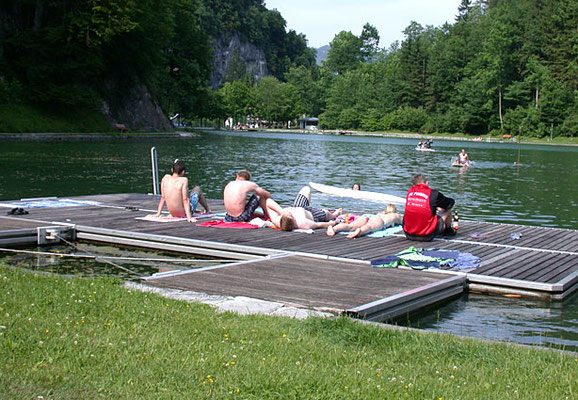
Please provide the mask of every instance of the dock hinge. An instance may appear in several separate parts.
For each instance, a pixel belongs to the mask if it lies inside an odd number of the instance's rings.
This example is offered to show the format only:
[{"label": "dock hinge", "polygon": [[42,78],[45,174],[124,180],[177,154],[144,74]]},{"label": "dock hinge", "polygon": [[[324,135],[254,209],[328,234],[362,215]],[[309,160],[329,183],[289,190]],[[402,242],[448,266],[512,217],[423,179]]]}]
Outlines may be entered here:
[{"label": "dock hinge", "polygon": [[69,226],[49,226],[45,227],[37,227],[37,244],[40,245],[52,244],[59,243],[62,238],[66,240],[72,241],[76,239],[76,231],[75,227]]}]

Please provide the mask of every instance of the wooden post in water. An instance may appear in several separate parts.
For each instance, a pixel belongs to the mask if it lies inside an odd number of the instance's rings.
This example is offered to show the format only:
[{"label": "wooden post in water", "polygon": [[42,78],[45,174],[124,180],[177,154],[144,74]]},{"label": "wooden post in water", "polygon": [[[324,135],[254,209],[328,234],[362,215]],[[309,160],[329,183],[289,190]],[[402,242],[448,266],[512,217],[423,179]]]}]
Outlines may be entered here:
[{"label": "wooden post in water", "polygon": [[519,127],[518,142],[518,155],[517,162],[515,162],[516,165],[520,165],[521,153],[521,138],[522,126]]}]

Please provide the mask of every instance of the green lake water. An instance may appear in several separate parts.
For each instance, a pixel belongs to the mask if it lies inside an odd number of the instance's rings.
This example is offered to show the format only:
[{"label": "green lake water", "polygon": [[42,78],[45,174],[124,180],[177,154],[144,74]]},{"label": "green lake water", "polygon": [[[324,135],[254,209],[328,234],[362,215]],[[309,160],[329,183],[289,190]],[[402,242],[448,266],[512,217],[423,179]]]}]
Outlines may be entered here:
[{"label": "green lake water", "polygon": [[[189,182],[200,186],[209,198],[221,198],[224,185],[241,169],[249,169],[258,184],[270,191],[281,204],[289,204],[301,186],[311,181],[346,187],[357,181],[363,190],[382,192],[405,197],[412,176],[417,173],[426,174],[431,186],[456,199],[456,209],[463,219],[578,229],[578,147],[521,145],[521,165],[515,165],[519,149],[516,143],[465,142],[435,140],[435,152],[415,151],[416,140],[387,138],[250,132],[207,132],[193,137],[156,139],[151,138],[70,140],[0,140],[0,200],[13,200],[22,198],[134,192],[147,193],[152,192],[150,150],[153,145],[158,150],[160,175],[168,173],[175,157],[187,162]],[[524,343],[560,346],[578,351],[578,296],[574,295],[562,303],[544,303],[471,295],[465,296],[411,322],[412,327]],[[353,211],[378,211],[384,205],[314,193],[312,202],[328,208],[342,207]],[[467,169],[451,167],[451,161],[464,147],[474,163]]]},{"label": "green lake water", "polygon": [[[158,149],[160,175],[169,172],[173,159],[180,158],[187,162],[189,181],[200,186],[210,198],[222,198],[222,188],[241,168],[250,170],[258,184],[271,191],[274,197],[282,203],[290,202],[301,186],[311,181],[348,187],[354,182],[359,182],[363,190],[383,192],[405,197],[412,174],[424,172],[433,187],[456,199],[456,206],[461,218],[578,229],[578,147],[521,145],[521,166],[514,165],[518,155],[518,144],[446,141],[434,141],[435,153],[415,151],[416,140],[386,138],[266,133],[238,133],[214,132],[191,138],[169,139],[149,139],[13,141],[0,141],[0,200],[11,200],[30,197],[60,196],[128,192],[151,193],[150,146]],[[352,210],[378,210],[382,205],[314,193],[314,201],[322,206],[333,207],[339,206]],[[465,146],[474,164],[466,169],[450,167],[451,160]]]}]

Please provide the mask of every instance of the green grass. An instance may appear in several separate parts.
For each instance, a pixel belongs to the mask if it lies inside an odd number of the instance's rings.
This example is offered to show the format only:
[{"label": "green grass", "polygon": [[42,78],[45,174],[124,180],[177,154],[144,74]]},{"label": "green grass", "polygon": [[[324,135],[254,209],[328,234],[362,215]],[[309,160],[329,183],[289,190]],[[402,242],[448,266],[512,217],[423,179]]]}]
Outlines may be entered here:
[{"label": "green grass", "polygon": [[71,107],[66,109],[48,109],[26,104],[0,104],[0,132],[11,133],[34,133],[43,132],[66,133],[96,132],[107,133],[115,133],[116,131],[106,120],[102,114],[95,110]]},{"label": "green grass", "polygon": [[166,299],[154,294],[127,291],[118,280],[100,278],[94,279],[66,278],[2,268],[0,276],[0,398],[13,399],[294,399],[556,399],[575,398],[578,388],[578,359],[572,355],[450,336],[389,329],[356,323],[346,318],[295,320],[283,317],[241,316],[231,313],[218,314],[210,306]]}]

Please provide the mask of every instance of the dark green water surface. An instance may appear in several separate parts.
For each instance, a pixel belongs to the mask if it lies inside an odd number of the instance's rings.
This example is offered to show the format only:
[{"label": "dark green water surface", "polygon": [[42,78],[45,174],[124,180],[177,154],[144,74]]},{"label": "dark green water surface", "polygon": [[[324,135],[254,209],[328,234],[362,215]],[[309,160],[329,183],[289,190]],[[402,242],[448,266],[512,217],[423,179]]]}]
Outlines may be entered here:
[{"label": "dark green water surface", "polygon": [[[200,186],[209,198],[221,198],[224,185],[241,169],[249,169],[258,184],[272,192],[274,198],[283,204],[289,204],[301,186],[311,181],[346,187],[358,181],[363,190],[382,192],[405,197],[412,176],[417,173],[425,174],[433,187],[456,199],[456,208],[463,219],[578,229],[578,148],[538,145],[521,145],[521,166],[513,165],[518,158],[518,144],[512,143],[434,141],[435,152],[419,152],[415,150],[416,140],[387,138],[267,133],[210,132],[187,138],[161,139],[122,139],[15,141],[0,141],[0,200],[13,200],[22,198],[135,192],[148,193],[152,191],[150,149],[154,145],[158,150],[160,175],[168,173],[175,157],[187,162],[189,182]],[[554,346],[578,352],[578,296],[575,294],[563,302],[548,303],[486,296],[467,295],[411,321],[410,326],[462,335],[530,344]],[[356,211],[376,211],[382,208],[380,204],[313,193],[313,203],[330,208],[340,207]],[[475,163],[467,169],[451,167],[451,161],[463,147]]]}]

